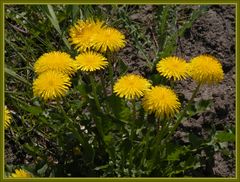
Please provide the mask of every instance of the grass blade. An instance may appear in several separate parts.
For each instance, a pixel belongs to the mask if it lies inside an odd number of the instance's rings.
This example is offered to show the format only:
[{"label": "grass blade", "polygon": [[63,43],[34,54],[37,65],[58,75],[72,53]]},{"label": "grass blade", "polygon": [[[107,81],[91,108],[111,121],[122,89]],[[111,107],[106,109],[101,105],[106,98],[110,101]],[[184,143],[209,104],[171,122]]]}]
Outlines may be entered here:
[{"label": "grass blade", "polygon": [[58,19],[57,18],[52,6],[51,5],[47,5],[47,6],[49,13],[48,15],[46,12],[46,14],[54,27],[61,37],[65,44],[68,48],[69,49],[71,49],[70,45],[68,41],[64,35],[63,34],[60,28]]},{"label": "grass blade", "polygon": [[4,69],[5,73],[22,82],[23,83],[27,84],[27,85],[31,86],[31,82],[30,84],[26,79],[19,75],[14,71],[6,67]]}]

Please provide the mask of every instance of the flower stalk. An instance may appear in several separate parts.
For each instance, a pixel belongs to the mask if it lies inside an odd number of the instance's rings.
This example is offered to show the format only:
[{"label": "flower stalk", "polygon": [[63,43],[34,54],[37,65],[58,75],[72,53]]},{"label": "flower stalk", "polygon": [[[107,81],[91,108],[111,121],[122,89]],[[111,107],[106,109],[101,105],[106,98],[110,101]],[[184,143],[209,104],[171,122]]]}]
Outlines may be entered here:
[{"label": "flower stalk", "polygon": [[196,96],[200,88],[201,84],[198,84],[195,90],[194,90],[192,95],[186,106],[183,111],[179,118],[178,117],[177,121],[172,128],[171,128],[169,133],[166,137],[167,140],[171,135],[172,137],[172,135],[179,125],[186,114],[186,113],[190,106],[193,101],[193,100]]},{"label": "flower stalk", "polygon": [[89,74],[90,80],[90,81],[92,88],[94,98],[96,106],[98,111],[101,112],[101,109],[97,94],[97,92],[96,83],[93,75],[91,74]]}]

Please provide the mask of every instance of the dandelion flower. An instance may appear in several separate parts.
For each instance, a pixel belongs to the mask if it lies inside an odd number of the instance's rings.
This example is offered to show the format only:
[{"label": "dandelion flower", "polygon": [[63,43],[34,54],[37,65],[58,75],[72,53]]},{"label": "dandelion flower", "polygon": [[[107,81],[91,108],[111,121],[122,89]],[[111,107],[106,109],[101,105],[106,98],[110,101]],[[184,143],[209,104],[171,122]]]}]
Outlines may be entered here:
[{"label": "dandelion flower", "polygon": [[148,90],[151,85],[151,83],[146,79],[139,75],[133,74],[129,74],[122,77],[118,80],[117,81],[114,86],[114,93],[120,97],[122,98],[131,99],[139,98],[144,95],[144,92]]},{"label": "dandelion flower", "polygon": [[188,64],[185,60],[174,56],[170,56],[170,57],[163,58],[157,65],[157,71],[163,76],[169,79],[173,79],[174,81],[179,80],[185,79],[188,75]]},{"label": "dandelion flower", "polygon": [[52,52],[46,53],[41,56],[36,62],[34,65],[34,71],[38,74],[40,74],[44,72],[52,70],[64,73],[69,75],[73,74],[76,70],[74,61],[70,56],[70,55],[64,52],[54,51]]},{"label": "dandelion flower", "polygon": [[101,29],[100,29],[97,35],[96,33],[93,39],[94,44],[93,47],[96,50],[101,52],[105,52],[108,50],[110,50],[112,52],[117,51],[125,46],[126,41],[125,40],[125,36],[120,32],[117,29],[109,27],[105,27]]},{"label": "dandelion flower", "polygon": [[9,126],[11,122],[11,117],[10,112],[6,106],[5,105],[4,112],[4,127],[6,130]]},{"label": "dandelion flower", "polygon": [[38,96],[44,99],[44,100],[53,99],[57,98],[58,97],[64,96],[68,90],[70,86],[71,85],[69,76],[65,74],[59,72],[53,71],[49,71],[39,75],[39,76],[33,83],[33,92],[35,96]]},{"label": "dandelion flower", "polygon": [[32,178],[32,175],[28,172],[24,170],[20,169],[16,169],[14,174],[13,172],[10,176],[10,177],[15,178]]},{"label": "dandelion flower", "polygon": [[174,116],[174,114],[178,112],[181,104],[180,103],[178,99],[176,93],[175,95],[174,91],[164,86],[156,86],[151,88],[151,90],[146,92],[143,98],[143,107],[147,112],[151,113],[155,113],[156,117],[161,118],[168,118]]},{"label": "dandelion flower", "polygon": [[90,71],[90,72],[98,70],[105,68],[108,64],[105,57],[98,53],[92,51],[88,51],[90,52],[87,52],[80,54],[75,58],[76,60],[77,69],[80,69],[82,71]]},{"label": "dandelion flower", "polygon": [[83,51],[84,52],[91,49],[90,48],[93,46],[93,38],[99,31],[102,27],[104,23],[103,21],[96,21],[90,20],[82,21],[84,20],[79,20],[76,24],[71,27],[69,31],[70,36],[69,40],[73,46],[74,44],[75,46],[75,47],[79,52]]},{"label": "dandelion flower", "polygon": [[217,83],[223,80],[224,76],[222,66],[218,60],[215,57],[207,55],[201,55],[192,59],[190,63],[190,74],[193,79],[194,80],[200,84],[209,84],[209,85]]}]

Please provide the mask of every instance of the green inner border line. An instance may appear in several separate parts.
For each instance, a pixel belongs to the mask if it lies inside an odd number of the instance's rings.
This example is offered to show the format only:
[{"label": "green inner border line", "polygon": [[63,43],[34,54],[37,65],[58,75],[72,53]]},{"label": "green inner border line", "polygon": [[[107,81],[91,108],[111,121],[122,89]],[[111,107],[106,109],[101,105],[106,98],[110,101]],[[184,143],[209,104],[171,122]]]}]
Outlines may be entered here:
[{"label": "green inner border line", "polygon": [[[0,144],[1,148],[0,157],[0,166],[2,166],[2,170],[0,170],[0,180],[7,181],[36,181],[42,180],[51,181],[107,181],[168,181],[170,180],[177,181],[181,180],[186,181],[216,181],[220,182],[225,181],[229,181],[234,182],[239,181],[240,175],[240,171],[238,171],[240,163],[239,158],[239,149],[238,151],[239,144],[238,137],[239,127],[238,123],[240,119],[236,116],[240,112],[239,103],[239,82],[240,80],[238,70],[240,70],[239,61],[239,52],[237,51],[240,46],[238,41],[239,35],[239,24],[237,20],[240,16],[240,2],[237,0],[218,0],[220,1],[212,0],[201,0],[203,1],[195,0],[191,0],[190,2],[186,0],[165,0],[161,1],[155,0],[145,0],[139,1],[124,0],[118,3],[116,3],[116,0],[83,0],[80,2],[77,0],[73,0],[69,1],[65,0],[43,0],[39,2],[39,0],[21,0],[20,2],[16,0],[3,0],[0,5],[0,10],[1,14],[0,19],[0,26],[2,29],[0,36],[4,37],[4,6],[8,4],[14,4],[18,5],[25,4],[61,4],[126,4],[141,5],[150,4],[154,5],[163,4],[179,4],[194,5],[198,4],[227,5],[235,5],[235,25],[236,29],[235,42],[235,60],[236,64],[235,68],[236,74],[236,79],[235,81],[236,85],[235,90],[236,102],[235,104],[236,108],[235,112],[236,140],[235,144],[236,162],[236,166],[235,170],[236,174],[234,178],[226,178],[222,177],[216,178],[211,177],[205,178],[196,177],[190,178],[127,178],[35,178],[23,179],[5,178],[3,177],[4,173],[4,128],[2,123],[0,126],[1,136]],[[3,83],[0,87],[1,92],[0,99],[0,108],[3,110],[0,113],[0,117],[3,121],[4,101],[4,38],[3,38],[0,47],[0,52],[3,60],[0,64],[0,70],[1,68],[0,77],[1,83]]]}]

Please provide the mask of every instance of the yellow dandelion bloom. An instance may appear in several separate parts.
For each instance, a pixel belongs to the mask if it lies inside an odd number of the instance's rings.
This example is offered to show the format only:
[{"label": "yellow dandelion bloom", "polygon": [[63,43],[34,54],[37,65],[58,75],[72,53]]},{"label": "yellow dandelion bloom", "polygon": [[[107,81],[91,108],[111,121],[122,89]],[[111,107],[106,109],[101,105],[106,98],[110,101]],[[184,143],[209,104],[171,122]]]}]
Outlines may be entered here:
[{"label": "yellow dandelion bloom", "polygon": [[44,100],[53,99],[57,98],[58,97],[64,96],[68,90],[71,84],[69,76],[60,72],[53,71],[49,71],[39,75],[39,76],[33,83],[33,92],[35,96],[38,96],[44,99]]},{"label": "yellow dandelion bloom", "polygon": [[200,84],[209,84],[209,85],[217,83],[223,80],[224,76],[224,72],[223,71],[222,66],[218,60],[214,57],[209,55],[201,55],[192,59],[190,63],[190,75],[193,79],[194,80]]},{"label": "yellow dandelion bloom", "polygon": [[28,172],[22,169],[16,169],[15,172],[10,175],[10,177],[15,178],[32,178],[32,175]]},{"label": "yellow dandelion bloom", "polygon": [[78,51],[82,51],[84,52],[91,49],[90,48],[93,46],[93,37],[96,35],[94,34],[98,34],[99,30],[103,27],[104,23],[103,21],[98,21],[100,20],[95,21],[91,20],[87,20],[83,21],[84,20],[79,20],[77,23],[70,28],[69,33],[70,37],[69,40],[72,45],[75,45],[75,47]]},{"label": "yellow dandelion bloom", "polygon": [[105,68],[108,64],[105,57],[98,53],[92,51],[88,51],[90,52],[87,52],[80,54],[75,58],[76,60],[77,69],[80,69],[82,71],[90,71],[90,72],[98,70]]},{"label": "yellow dandelion bloom", "polygon": [[168,118],[174,116],[174,114],[178,112],[181,105],[178,99],[176,93],[175,95],[174,91],[164,86],[154,86],[156,87],[152,87],[151,90],[146,92],[143,98],[143,102],[142,103],[145,110],[150,113],[155,113],[156,117],[161,118]]},{"label": "yellow dandelion bloom", "polygon": [[41,73],[52,70],[55,71],[61,72],[69,75],[73,74],[76,70],[74,60],[71,58],[69,54],[68,54],[64,52],[55,51],[47,53],[46,53],[41,56],[35,63],[34,66],[34,70],[37,74],[41,74]]},{"label": "yellow dandelion bloom", "polygon": [[139,98],[144,95],[144,92],[148,90],[151,85],[151,83],[146,79],[139,75],[133,74],[128,74],[118,79],[114,86],[114,92],[115,94],[122,98],[131,99]]},{"label": "yellow dandelion bloom", "polygon": [[175,56],[172,56],[164,58],[157,64],[157,71],[163,76],[169,79],[173,79],[174,81],[179,80],[185,79],[188,75],[188,63],[183,59]]},{"label": "yellow dandelion bloom", "polygon": [[125,37],[121,32],[114,28],[108,27],[104,27],[99,30],[98,34],[95,34],[95,35],[93,39],[94,44],[93,47],[96,50],[101,52],[105,52],[108,50],[110,50],[112,52],[117,51],[122,48],[124,47],[126,42]]},{"label": "yellow dandelion bloom", "polygon": [[10,112],[6,106],[5,105],[4,112],[4,127],[6,130],[9,126],[11,122],[11,117]]}]

